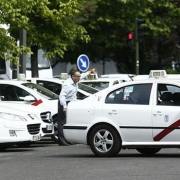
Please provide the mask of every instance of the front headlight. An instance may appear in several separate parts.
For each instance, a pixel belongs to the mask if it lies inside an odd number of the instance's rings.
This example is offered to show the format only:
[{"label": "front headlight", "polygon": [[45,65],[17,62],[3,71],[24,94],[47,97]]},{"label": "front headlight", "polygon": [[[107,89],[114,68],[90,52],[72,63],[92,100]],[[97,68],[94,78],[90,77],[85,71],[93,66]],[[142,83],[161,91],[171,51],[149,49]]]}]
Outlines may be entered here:
[{"label": "front headlight", "polygon": [[0,117],[6,120],[20,121],[27,121],[25,118],[19,115],[17,115],[9,113],[0,112]]}]

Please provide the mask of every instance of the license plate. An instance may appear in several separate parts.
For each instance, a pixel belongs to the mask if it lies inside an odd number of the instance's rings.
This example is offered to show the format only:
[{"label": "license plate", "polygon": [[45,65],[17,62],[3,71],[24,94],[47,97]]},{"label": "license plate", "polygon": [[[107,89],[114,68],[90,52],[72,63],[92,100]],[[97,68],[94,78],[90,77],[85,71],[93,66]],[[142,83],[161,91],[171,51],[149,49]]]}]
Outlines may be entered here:
[{"label": "license plate", "polygon": [[33,141],[37,141],[41,139],[41,136],[39,135],[34,135],[32,138]]},{"label": "license plate", "polygon": [[46,125],[46,130],[53,130],[53,125]]}]

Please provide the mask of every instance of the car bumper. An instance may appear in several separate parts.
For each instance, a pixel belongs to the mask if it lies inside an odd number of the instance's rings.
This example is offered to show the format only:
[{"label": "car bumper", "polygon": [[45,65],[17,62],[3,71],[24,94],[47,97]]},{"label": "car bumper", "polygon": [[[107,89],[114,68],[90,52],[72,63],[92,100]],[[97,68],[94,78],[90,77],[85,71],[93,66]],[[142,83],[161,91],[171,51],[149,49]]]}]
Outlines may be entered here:
[{"label": "car bumper", "polygon": [[42,137],[54,134],[54,127],[53,123],[42,123],[41,126],[41,133]]},{"label": "car bumper", "polygon": [[9,143],[13,142],[11,143],[18,142],[28,142],[26,141],[32,142],[39,141],[41,139],[41,135],[40,133],[31,135],[27,130],[28,129],[24,130],[8,129],[7,129],[5,134],[1,135],[0,139],[0,143]]},{"label": "car bumper", "polygon": [[64,127],[63,131],[64,133],[65,138],[67,141],[81,144],[87,144],[87,136],[88,130],[90,127],[91,126],[86,124],[84,125],[80,125],[76,126],[78,125],[69,124],[65,124]]}]

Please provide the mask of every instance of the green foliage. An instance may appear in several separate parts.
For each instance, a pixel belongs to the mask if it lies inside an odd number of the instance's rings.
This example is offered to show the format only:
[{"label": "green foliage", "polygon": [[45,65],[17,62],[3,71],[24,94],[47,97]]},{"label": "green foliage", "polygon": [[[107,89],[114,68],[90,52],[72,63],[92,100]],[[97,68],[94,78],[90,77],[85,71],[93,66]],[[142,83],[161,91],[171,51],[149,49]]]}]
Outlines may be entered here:
[{"label": "green foliage", "polygon": [[[64,1],[56,0],[42,0],[38,1],[30,0],[1,0],[0,5],[1,9],[0,24],[8,24],[9,28],[5,30],[4,28],[0,35],[0,44],[2,45],[0,49],[0,56],[3,57],[5,52],[7,58],[14,59],[17,63],[18,55],[25,53],[30,53],[31,46],[36,46],[39,48],[46,49],[48,58],[52,58],[57,55],[62,57],[67,48],[74,45],[75,40],[80,40],[87,43],[91,40],[86,30],[78,21],[82,22],[87,19],[86,15],[90,14],[85,11],[85,5],[91,4],[91,1],[75,0],[62,0]],[[19,30],[22,28],[27,30],[27,44],[29,48],[23,47],[17,47],[16,41],[19,37]],[[10,33],[11,37],[6,35]]]},{"label": "green foliage", "polygon": [[[91,60],[104,60],[107,58],[111,58],[119,63],[125,67],[128,72],[135,73],[135,50],[134,46],[130,47],[127,44],[126,40],[126,36],[127,32],[134,31],[135,27],[135,18],[141,18],[146,20],[145,26],[147,30],[146,35],[139,43],[140,47],[140,69],[141,73],[145,73],[149,72],[149,68],[155,67],[156,69],[158,58],[161,58],[163,62],[161,63],[168,61],[173,54],[176,47],[177,39],[178,38],[176,34],[178,33],[177,28],[180,24],[179,20],[180,12],[180,2],[177,0],[174,1],[170,0],[157,0],[159,1],[151,0],[113,0],[115,1],[107,0],[97,0],[97,8],[93,16],[90,16],[88,21],[82,23],[82,24],[88,32],[91,39],[91,41],[87,44],[82,43],[77,40],[76,48],[71,49],[63,56],[67,59],[72,59],[77,60],[72,57],[77,57],[78,54],[84,53],[90,56]],[[161,44],[159,48],[159,40]]]},{"label": "green foliage", "polygon": [[[165,62],[169,61],[174,54],[179,33],[180,24],[179,20],[180,12],[180,4],[179,0],[135,0],[88,0],[41,0],[37,1],[31,0],[1,0],[0,5],[1,9],[0,14],[0,24],[9,24],[9,30],[1,29],[0,34],[0,56],[4,58],[4,54],[9,59],[17,61],[18,56],[23,53],[31,53],[30,48],[34,47],[41,48],[46,50],[46,56],[50,58],[57,56],[66,61],[72,60],[75,63],[79,54],[85,53],[93,60],[103,60],[107,58],[112,58],[125,67],[126,71],[134,73],[135,65],[135,51],[134,46],[131,47],[127,46],[126,37],[127,32],[134,31],[135,25],[135,18],[141,18],[146,20],[145,26],[148,30],[145,37],[140,42],[140,67],[143,74],[145,69],[149,72],[150,64],[155,64],[160,57]],[[19,37],[19,31],[22,27],[27,30],[27,43],[28,47],[17,47],[16,41]],[[9,32],[12,36],[6,36]]]},{"label": "green foliage", "polygon": [[176,68],[174,71],[172,68],[165,68],[165,69],[168,75],[169,74],[180,74],[180,68]]}]

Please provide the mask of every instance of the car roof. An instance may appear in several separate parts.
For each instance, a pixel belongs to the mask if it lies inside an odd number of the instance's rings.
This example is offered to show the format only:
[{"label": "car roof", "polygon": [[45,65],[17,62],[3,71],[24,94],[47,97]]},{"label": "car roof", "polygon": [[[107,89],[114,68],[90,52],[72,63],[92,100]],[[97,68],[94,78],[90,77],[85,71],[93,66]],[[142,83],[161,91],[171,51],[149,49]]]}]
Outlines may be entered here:
[{"label": "car roof", "polygon": [[122,87],[128,86],[136,84],[141,84],[152,83],[156,82],[157,83],[168,83],[166,84],[171,83],[176,84],[180,86],[180,80],[178,81],[179,80],[170,79],[158,78],[160,79],[148,78],[150,79],[135,81],[131,81],[118,84],[111,86],[98,92],[97,94],[105,93],[109,91],[114,91],[112,90],[117,89],[117,87],[121,88]]},{"label": "car roof", "polygon": [[25,81],[13,80],[2,80],[4,81],[0,81],[0,84],[15,84],[22,85],[20,84],[25,83],[29,81]]},{"label": "car roof", "polygon": [[64,79],[52,78],[26,78],[26,80],[40,80],[45,81],[58,82],[64,82],[65,80]]},{"label": "car roof", "polygon": [[91,79],[93,80],[87,79],[80,80],[80,82],[109,82],[117,80],[119,81],[123,79],[124,78],[120,79],[122,78],[99,78],[95,79]]},{"label": "car roof", "polygon": [[111,78],[112,77],[117,77],[115,78],[119,77],[117,78],[122,77],[124,77],[122,78],[127,77],[128,77],[128,78],[136,76],[135,74],[106,74],[99,76],[102,77],[107,77]]}]

